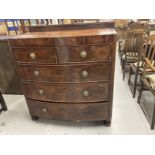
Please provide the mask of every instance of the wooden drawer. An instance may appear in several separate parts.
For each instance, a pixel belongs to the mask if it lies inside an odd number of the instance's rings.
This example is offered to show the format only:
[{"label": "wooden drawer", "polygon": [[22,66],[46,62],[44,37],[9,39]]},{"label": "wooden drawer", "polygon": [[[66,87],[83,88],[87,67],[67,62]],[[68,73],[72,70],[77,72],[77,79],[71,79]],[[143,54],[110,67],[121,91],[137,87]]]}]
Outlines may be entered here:
[{"label": "wooden drawer", "polygon": [[111,44],[102,44],[104,45],[100,45],[96,46],[97,45],[91,46],[93,45],[89,46],[68,46],[58,47],[58,51],[59,63],[76,62],[87,62],[96,61],[107,60],[111,60]]},{"label": "wooden drawer", "polygon": [[75,103],[70,104],[66,103],[52,103],[37,101],[27,99],[27,101],[30,113],[32,115],[45,118],[57,119],[66,120],[73,120],[86,121],[105,120],[108,118],[109,104],[108,102],[102,103],[94,103],[96,104],[90,103],[85,104]]},{"label": "wooden drawer", "polygon": [[16,61],[24,62],[39,63],[57,63],[57,53],[56,48],[12,48],[12,50],[14,57]]},{"label": "wooden drawer", "polygon": [[105,35],[103,36],[93,36],[77,37],[67,37],[55,39],[55,42],[57,46],[61,46],[68,45],[70,46],[77,45],[94,44],[98,44],[107,43],[112,43],[113,41],[113,35]]},{"label": "wooden drawer", "polygon": [[92,64],[88,64],[70,65],[43,65],[19,65],[18,67],[18,71],[19,75],[22,80],[28,80],[41,81],[60,82],[76,82],[95,81],[108,81],[110,78],[110,72],[111,70],[110,63],[90,63]]},{"label": "wooden drawer", "polygon": [[9,42],[12,47],[50,47],[55,45],[54,39],[52,38],[28,38],[26,39],[20,39],[10,40]]},{"label": "wooden drawer", "polygon": [[26,98],[32,99],[45,101],[60,102],[91,102],[108,101],[109,93],[109,84],[107,83],[97,82],[99,83],[87,83],[79,84],[81,83],[69,84],[54,84],[42,82],[36,83],[25,82],[23,83],[22,84],[22,88]]}]

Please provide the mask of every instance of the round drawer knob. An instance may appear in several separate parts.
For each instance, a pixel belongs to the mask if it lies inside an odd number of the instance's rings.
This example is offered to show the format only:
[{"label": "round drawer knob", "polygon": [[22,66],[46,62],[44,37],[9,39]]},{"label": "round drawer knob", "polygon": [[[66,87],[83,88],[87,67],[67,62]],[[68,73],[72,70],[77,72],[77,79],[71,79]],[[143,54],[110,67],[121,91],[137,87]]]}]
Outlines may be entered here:
[{"label": "round drawer knob", "polygon": [[103,87],[104,87],[104,84],[101,84],[98,86]]},{"label": "round drawer knob", "polygon": [[87,97],[88,95],[89,97],[89,91],[83,91],[83,96]]},{"label": "round drawer knob", "polygon": [[86,51],[82,51],[80,54],[81,58],[87,58],[87,52]]},{"label": "round drawer knob", "polygon": [[34,53],[30,53],[30,55],[29,55],[32,60],[34,60],[36,58],[36,54]]},{"label": "round drawer knob", "polygon": [[37,77],[39,76],[39,71],[34,71],[34,76]]},{"label": "round drawer knob", "polygon": [[88,72],[86,71],[82,71],[81,75],[82,75],[83,78],[86,78],[88,76]]},{"label": "round drawer knob", "polygon": [[42,89],[39,89],[38,93],[40,94],[38,95],[42,95],[44,93]]},{"label": "round drawer knob", "polygon": [[47,111],[47,109],[46,108],[42,108],[42,111],[46,113]]}]

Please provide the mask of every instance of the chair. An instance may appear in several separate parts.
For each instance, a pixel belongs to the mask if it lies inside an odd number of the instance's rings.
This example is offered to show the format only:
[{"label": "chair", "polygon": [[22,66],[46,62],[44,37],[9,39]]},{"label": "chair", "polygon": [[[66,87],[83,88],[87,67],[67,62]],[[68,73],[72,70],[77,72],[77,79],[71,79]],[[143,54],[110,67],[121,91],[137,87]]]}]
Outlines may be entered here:
[{"label": "chair", "polygon": [[[143,73],[140,80],[141,83],[140,88],[138,99],[138,102],[145,114],[150,124],[150,128],[153,129],[154,129],[155,121],[155,48],[154,48],[150,59],[146,58],[144,58],[144,61],[145,65]],[[141,99],[143,91],[147,91],[151,92],[151,93],[154,97],[153,107],[151,108],[152,110],[152,114],[149,114],[146,109],[146,107],[144,107],[144,103],[142,103]],[[149,67],[149,72],[148,70]],[[148,104],[147,106],[149,106]],[[154,43],[155,45],[155,42]]]},{"label": "chair", "polygon": [[0,91],[0,106],[1,104],[0,112],[5,111],[7,111],[7,107],[3,97],[2,94],[1,89]]},{"label": "chair", "polygon": [[[125,39],[128,38],[128,32],[131,31],[135,31],[140,30],[144,31],[144,35],[147,34],[148,36],[150,29],[149,30],[149,26],[148,22],[147,24],[142,24],[137,22],[131,21],[128,23],[129,24],[121,28],[123,30],[118,34],[121,34],[119,38],[120,38],[119,45],[119,51],[118,49],[119,53],[119,55],[121,58],[124,53],[125,47]],[[122,58],[121,61],[122,63]]]},{"label": "chair", "polygon": [[122,64],[123,76],[123,80],[125,79],[125,75],[128,68],[127,67],[131,64],[129,63],[137,62],[139,61],[141,54],[142,48],[144,41],[144,30],[140,29],[135,29],[137,30],[132,30],[128,31],[126,36],[125,41],[124,53],[121,59]]},{"label": "chair", "polygon": [[[141,76],[142,72],[143,74],[143,69],[145,66],[142,62],[144,61],[140,60],[138,61],[140,62],[132,63],[130,64],[129,75],[128,84],[131,90],[133,97],[134,99],[135,97],[138,84],[138,77]],[[152,36],[147,37],[145,41],[145,44],[143,45],[142,54],[143,57],[146,58],[151,59],[152,53],[154,51],[152,51],[155,45],[154,43],[155,39],[155,35],[150,35]],[[134,76],[133,81],[132,83],[131,81],[131,77]],[[142,57],[140,58],[143,59]]]}]

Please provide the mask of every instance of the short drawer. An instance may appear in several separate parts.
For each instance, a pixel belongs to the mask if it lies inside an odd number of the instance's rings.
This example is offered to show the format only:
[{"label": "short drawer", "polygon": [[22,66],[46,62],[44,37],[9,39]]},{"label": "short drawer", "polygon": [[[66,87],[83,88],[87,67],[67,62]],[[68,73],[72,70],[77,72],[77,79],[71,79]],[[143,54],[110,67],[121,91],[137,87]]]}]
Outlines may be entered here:
[{"label": "short drawer", "polygon": [[108,119],[109,104],[108,102],[102,103],[94,103],[96,104],[88,103],[85,104],[75,103],[70,104],[66,103],[51,103],[38,101],[32,100],[27,99],[27,103],[29,108],[30,114],[36,116],[44,118],[56,119],[61,120],[68,120],[77,121],[75,120],[84,121],[89,121],[104,120]]},{"label": "short drawer", "polygon": [[16,61],[24,62],[39,63],[57,63],[57,52],[56,48],[12,48],[12,52]]},{"label": "short drawer", "polygon": [[19,75],[22,80],[29,80],[40,81],[59,82],[77,82],[96,81],[108,81],[110,78],[110,74],[111,68],[110,63],[87,63],[89,64],[70,65],[22,65],[18,65],[18,71]]},{"label": "short drawer", "polygon": [[96,61],[107,60],[111,60],[111,44],[105,44],[101,45],[95,45],[85,46],[87,45],[81,46],[68,46],[58,47],[58,51],[59,63],[63,63],[80,62],[87,62]]},{"label": "short drawer", "polygon": [[12,47],[48,47],[46,46],[50,47],[55,45],[55,42],[53,38],[28,38],[26,39],[20,39],[10,40],[9,42]]},{"label": "short drawer", "polygon": [[109,91],[109,84],[107,83],[97,82],[99,83],[86,83],[80,84],[81,83],[72,84],[54,84],[42,82],[36,83],[38,82],[33,83],[27,82],[23,82],[22,85],[23,93],[25,94],[26,98],[37,100],[47,101],[58,102],[91,102],[108,101]]}]

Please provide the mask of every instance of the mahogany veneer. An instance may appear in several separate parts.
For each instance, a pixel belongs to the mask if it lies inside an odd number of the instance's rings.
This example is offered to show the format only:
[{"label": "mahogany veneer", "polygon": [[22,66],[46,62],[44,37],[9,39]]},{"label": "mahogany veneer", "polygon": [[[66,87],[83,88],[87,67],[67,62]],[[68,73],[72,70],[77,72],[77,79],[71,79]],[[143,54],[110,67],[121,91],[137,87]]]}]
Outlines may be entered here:
[{"label": "mahogany veneer", "polygon": [[21,80],[21,86],[27,102],[32,119],[36,119],[39,117],[55,119],[79,121],[105,121],[110,124],[112,115],[113,88],[114,78],[115,51],[116,41],[116,31],[112,28],[106,28],[104,29],[95,29],[73,30],[46,32],[40,32],[30,33],[2,39],[9,39],[11,50],[12,48],[12,53],[17,63],[18,69],[18,74]]}]

